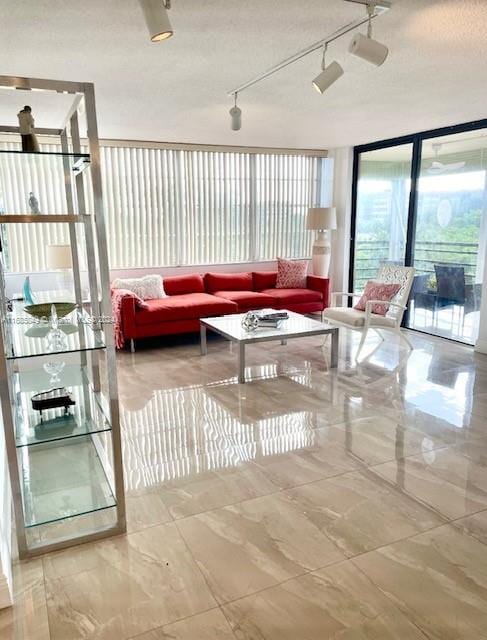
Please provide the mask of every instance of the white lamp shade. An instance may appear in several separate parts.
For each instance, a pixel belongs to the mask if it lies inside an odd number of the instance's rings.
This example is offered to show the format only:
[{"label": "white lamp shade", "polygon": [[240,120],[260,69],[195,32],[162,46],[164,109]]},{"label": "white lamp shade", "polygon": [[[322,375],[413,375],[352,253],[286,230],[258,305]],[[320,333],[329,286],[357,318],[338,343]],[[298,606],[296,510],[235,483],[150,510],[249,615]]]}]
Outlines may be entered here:
[{"label": "white lamp shade", "polygon": [[149,33],[152,42],[158,42],[173,36],[173,30],[163,0],[140,0],[140,4],[143,12]]},{"label": "white lamp shade", "polygon": [[337,228],[336,210],[335,207],[327,207],[325,208],[310,208],[307,215],[306,226],[307,230],[332,230]]},{"label": "white lamp shade", "polygon": [[229,111],[231,118],[231,129],[234,131],[240,131],[242,124],[242,112],[240,108],[234,105]]},{"label": "white lamp shade", "polygon": [[47,259],[47,268],[56,270],[59,269],[72,269],[72,257],[70,245],[47,245],[46,257]]},{"label": "white lamp shade", "polygon": [[377,66],[381,66],[385,61],[389,52],[388,48],[384,45],[359,33],[354,36],[349,47],[349,52],[356,56],[360,57],[368,62]]},{"label": "white lamp shade", "polygon": [[327,67],[314,79],[312,84],[317,91],[322,94],[337,80],[344,74],[344,70],[338,62],[334,61]]}]

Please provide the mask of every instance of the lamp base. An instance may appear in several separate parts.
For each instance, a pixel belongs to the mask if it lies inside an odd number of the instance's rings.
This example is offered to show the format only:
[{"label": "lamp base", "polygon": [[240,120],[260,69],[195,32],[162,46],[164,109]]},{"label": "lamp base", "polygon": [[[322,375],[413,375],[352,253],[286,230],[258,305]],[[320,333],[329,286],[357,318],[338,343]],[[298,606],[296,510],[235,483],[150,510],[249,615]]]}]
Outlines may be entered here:
[{"label": "lamp base", "polygon": [[323,231],[319,231],[318,233],[312,249],[312,269],[314,275],[322,277],[328,277],[330,264],[331,252],[331,247],[327,232]]}]

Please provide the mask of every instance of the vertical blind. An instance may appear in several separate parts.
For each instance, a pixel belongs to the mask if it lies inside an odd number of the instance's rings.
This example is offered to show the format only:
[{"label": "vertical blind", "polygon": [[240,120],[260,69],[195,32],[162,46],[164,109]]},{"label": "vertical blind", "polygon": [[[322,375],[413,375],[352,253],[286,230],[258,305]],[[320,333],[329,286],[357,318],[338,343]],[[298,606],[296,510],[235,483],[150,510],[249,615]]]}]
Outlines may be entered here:
[{"label": "vertical blind", "polygon": [[[287,257],[305,257],[310,255],[312,236],[304,227],[307,208],[320,204],[322,164],[328,160],[309,156],[111,146],[102,146],[102,172],[110,268],[127,268],[225,263],[275,259],[277,255]],[[54,156],[45,156],[29,163],[19,155],[0,154],[0,213],[28,213],[28,194],[32,191],[38,200],[43,213],[67,213],[62,160]],[[68,242],[67,225],[44,225],[6,225],[5,231],[8,270],[14,272],[46,269],[45,248],[47,244]],[[2,143],[0,149],[19,150],[17,143]],[[88,212],[92,211],[91,189],[86,188]],[[59,146],[41,145],[42,151],[59,151]]]}]

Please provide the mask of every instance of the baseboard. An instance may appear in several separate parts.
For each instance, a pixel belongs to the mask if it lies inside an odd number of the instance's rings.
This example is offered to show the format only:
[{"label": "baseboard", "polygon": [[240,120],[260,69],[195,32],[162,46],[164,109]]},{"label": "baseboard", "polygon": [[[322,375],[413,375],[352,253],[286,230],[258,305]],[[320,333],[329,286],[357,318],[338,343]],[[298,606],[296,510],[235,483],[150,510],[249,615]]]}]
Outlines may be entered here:
[{"label": "baseboard", "polygon": [[476,352],[487,354],[487,340],[478,340],[474,348]]},{"label": "baseboard", "polygon": [[11,606],[12,604],[11,592],[9,584],[6,576],[0,573],[0,609]]}]

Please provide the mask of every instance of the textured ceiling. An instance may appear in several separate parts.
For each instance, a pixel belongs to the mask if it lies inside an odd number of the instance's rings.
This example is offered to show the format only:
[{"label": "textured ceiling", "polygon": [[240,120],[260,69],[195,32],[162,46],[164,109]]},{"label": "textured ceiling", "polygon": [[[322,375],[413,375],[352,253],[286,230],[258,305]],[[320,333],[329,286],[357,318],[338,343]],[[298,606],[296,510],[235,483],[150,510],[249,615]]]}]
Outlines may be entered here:
[{"label": "textured ceiling", "polygon": [[[150,44],[138,0],[17,0],[13,2],[1,1],[0,39],[2,46],[0,73],[96,82],[101,137],[201,143],[313,148],[330,148],[363,143],[416,131],[487,117],[486,82],[487,0],[396,0],[390,12],[375,21],[374,36],[392,49],[384,67],[375,68],[347,53],[349,36],[329,47],[329,60],[338,59],[346,74],[322,97],[311,88],[311,81],[320,69],[320,53],[315,53],[241,94],[240,104],[243,110],[243,130],[230,132],[228,110],[233,103],[225,94],[231,88],[365,13],[362,6],[337,0],[174,0],[170,15],[176,36],[159,44]],[[58,123],[63,104],[28,94],[34,107],[38,126],[52,126]],[[0,97],[0,118],[3,124],[16,124],[15,113],[28,100],[25,93],[1,92]]]}]

